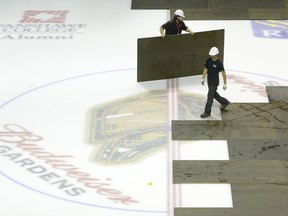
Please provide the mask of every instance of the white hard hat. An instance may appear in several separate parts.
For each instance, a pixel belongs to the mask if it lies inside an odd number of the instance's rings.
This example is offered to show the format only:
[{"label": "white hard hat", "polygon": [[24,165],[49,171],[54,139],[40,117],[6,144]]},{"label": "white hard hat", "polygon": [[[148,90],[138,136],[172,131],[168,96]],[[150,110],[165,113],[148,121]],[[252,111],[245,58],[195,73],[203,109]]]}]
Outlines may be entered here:
[{"label": "white hard hat", "polygon": [[178,9],[179,10],[176,10],[174,14],[176,15],[184,18],[185,16],[184,17],[184,12],[182,10]]},{"label": "white hard hat", "polygon": [[209,55],[213,56],[218,54],[219,52],[218,48],[216,47],[212,47],[209,52]]}]

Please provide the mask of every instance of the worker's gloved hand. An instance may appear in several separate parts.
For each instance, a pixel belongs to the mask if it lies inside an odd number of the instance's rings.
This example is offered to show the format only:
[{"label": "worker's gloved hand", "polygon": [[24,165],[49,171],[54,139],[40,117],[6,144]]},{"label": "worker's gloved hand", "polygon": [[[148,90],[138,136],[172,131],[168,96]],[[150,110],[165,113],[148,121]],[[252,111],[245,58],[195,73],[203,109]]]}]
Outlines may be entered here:
[{"label": "worker's gloved hand", "polygon": [[227,89],[227,85],[225,83],[223,86],[223,90],[226,90]]},{"label": "worker's gloved hand", "polygon": [[204,87],[205,83],[205,81],[206,80],[202,79],[201,83]]}]

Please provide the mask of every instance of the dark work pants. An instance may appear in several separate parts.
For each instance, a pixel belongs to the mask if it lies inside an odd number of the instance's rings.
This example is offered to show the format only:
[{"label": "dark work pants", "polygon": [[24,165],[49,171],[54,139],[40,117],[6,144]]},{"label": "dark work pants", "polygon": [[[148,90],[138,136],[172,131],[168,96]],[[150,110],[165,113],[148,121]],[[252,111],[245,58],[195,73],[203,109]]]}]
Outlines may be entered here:
[{"label": "dark work pants", "polygon": [[220,104],[225,105],[223,104],[227,104],[230,102],[225,98],[220,96],[217,91],[217,86],[208,86],[208,89],[207,100],[205,108],[205,112],[210,114],[211,112],[212,105],[213,103],[213,99],[216,99]]}]

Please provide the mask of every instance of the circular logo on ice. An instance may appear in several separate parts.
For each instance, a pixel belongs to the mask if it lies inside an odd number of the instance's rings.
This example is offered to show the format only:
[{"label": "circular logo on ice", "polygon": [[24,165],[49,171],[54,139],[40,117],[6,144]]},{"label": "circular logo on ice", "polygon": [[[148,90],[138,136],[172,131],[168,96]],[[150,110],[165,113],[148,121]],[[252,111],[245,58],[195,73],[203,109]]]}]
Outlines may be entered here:
[{"label": "circular logo on ice", "polygon": [[[54,83],[35,89],[34,94],[21,94],[18,99],[1,106],[0,144],[0,173],[20,185],[31,190],[60,200],[107,209],[125,211],[149,215],[157,213],[162,214],[166,212],[166,196],[167,180],[161,171],[151,177],[149,163],[130,163],[144,158],[149,160],[148,154],[152,153],[160,148],[164,149],[163,143],[164,131],[168,134],[166,121],[161,122],[151,128],[161,128],[156,132],[149,132],[148,121],[143,132],[142,127],[137,127],[134,123],[134,127],[122,128],[122,134],[128,129],[132,135],[126,139],[121,135],[121,130],[112,131],[117,122],[121,124],[115,115],[129,107],[139,107],[138,100],[126,89],[135,86],[134,79],[130,79],[131,71],[121,73],[122,79],[112,79],[113,74],[108,72],[101,76],[89,75]],[[100,132],[104,134],[101,141],[88,145],[84,142],[83,125],[89,106],[93,106],[99,104],[97,110],[110,112],[110,115],[102,115],[109,120]],[[89,156],[99,144],[102,148],[102,156],[106,155],[109,149],[115,151],[114,157],[101,158],[104,163],[97,163],[95,159],[91,162]],[[158,94],[148,96],[143,94],[142,99],[148,102],[164,104],[166,99],[162,91]],[[104,101],[114,101],[112,110],[104,106]],[[75,89],[82,89],[75,94],[67,90],[72,83]],[[11,115],[13,105],[17,109],[19,105],[24,109]],[[165,171],[167,164],[159,163],[156,169]],[[154,188],[147,191],[147,182],[151,181],[152,177]],[[137,146],[129,145],[129,140],[135,132],[134,140]],[[120,92],[128,97],[109,98]],[[113,80],[121,83],[123,78],[123,85],[118,85],[117,90],[115,90]],[[113,142],[117,145],[104,148],[103,144]],[[148,143],[139,141],[140,137],[149,138]],[[109,89],[116,91],[111,94],[102,94]],[[30,100],[25,106],[21,106],[22,100]],[[46,97],[50,95],[57,89],[58,93],[53,97]],[[154,112],[143,106],[143,112]],[[149,115],[142,113],[134,113],[139,117]],[[121,107],[122,102],[128,100],[126,107]],[[160,204],[150,197],[160,198]],[[62,101],[60,106],[56,105],[55,100]],[[80,122],[71,124],[79,116]],[[144,90],[137,89],[139,97]],[[98,89],[104,82],[108,84]],[[161,143],[156,139],[162,136]],[[43,114],[49,109],[49,115]],[[39,102],[45,98],[46,103]],[[123,153],[127,152],[129,146],[129,155]],[[31,112],[32,106],[36,109]],[[163,114],[161,118],[167,118]],[[119,160],[113,161],[119,156]],[[111,80],[109,84],[106,79]]]},{"label": "circular logo on ice", "polygon": [[[136,72],[134,68],[131,74],[131,70],[105,72],[70,78],[38,87],[20,95],[1,106],[0,145],[0,174],[22,186],[42,194],[64,201],[113,210],[119,210],[148,215],[157,213],[162,214],[167,212],[167,167],[170,163],[155,163],[155,161],[168,161],[165,153],[169,139],[170,108],[167,104],[174,103],[178,120],[195,119],[195,109],[199,119],[199,112],[203,110],[206,99],[206,89],[201,85],[199,77],[182,78],[176,85],[168,86],[166,80],[162,81],[139,85],[135,84]],[[229,83],[227,91],[231,91],[233,96],[228,100],[236,101],[240,98],[259,101],[267,99],[265,85],[285,85],[288,81],[274,77],[244,72],[227,71]],[[147,182],[153,181],[153,187],[147,188]],[[176,96],[170,98],[169,92]],[[171,91],[166,90],[173,87]]]},{"label": "circular logo on ice", "polygon": [[69,40],[74,39],[76,35],[83,34],[83,30],[87,27],[86,24],[82,24],[68,23],[66,21],[69,17],[71,11],[65,10],[40,10],[42,11],[34,10],[28,10],[23,13],[22,17],[17,24],[0,24],[0,32],[1,36],[0,39],[5,40],[65,40]]}]

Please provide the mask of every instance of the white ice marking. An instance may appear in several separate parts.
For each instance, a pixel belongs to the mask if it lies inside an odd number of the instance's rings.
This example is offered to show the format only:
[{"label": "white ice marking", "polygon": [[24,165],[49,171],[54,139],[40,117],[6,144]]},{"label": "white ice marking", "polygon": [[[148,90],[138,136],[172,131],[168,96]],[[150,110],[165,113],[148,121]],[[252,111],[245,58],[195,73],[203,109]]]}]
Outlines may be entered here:
[{"label": "white ice marking", "polygon": [[112,115],[106,116],[106,119],[117,118],[119,118],[129,116],[134,115],[134,113],[123,113],[125,114]]}]

